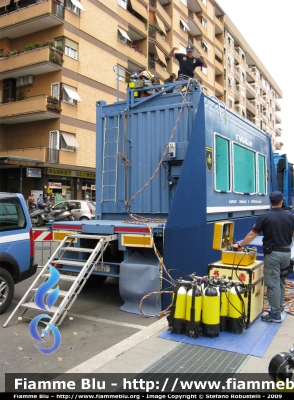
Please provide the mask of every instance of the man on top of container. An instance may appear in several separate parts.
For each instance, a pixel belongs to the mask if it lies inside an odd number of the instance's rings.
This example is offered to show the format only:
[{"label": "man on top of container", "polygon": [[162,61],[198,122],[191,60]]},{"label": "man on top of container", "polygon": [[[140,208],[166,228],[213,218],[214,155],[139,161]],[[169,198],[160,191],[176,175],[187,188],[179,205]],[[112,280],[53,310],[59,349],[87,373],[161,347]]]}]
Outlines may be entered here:
[{"label": "man on top of container", "polygon": [[267,296],[271,310],[267,315],[262,315],[261,319],[266,322],[281,322],[281,313],[284,308],[285,281],[287,274],[287,268],[290,264],[292,239],[294,236],[294,216],[288,212],[284,211],[282,208],[284,198],[282,192],[275,191],[270,194],[271,210],[260,216],[251,230],[242,241],[232,247],[243,247],[250,243],[259,233],[263,232],[264,266],[264,283],[267,288]]},{"label": "man on top of container", "polygon": [[202,55],[199,54],[197,58],[193,56],[194,50],[194,46],[190,45],[186,47],[186,54],[180,53],[175,53],[175,50],[178,50],[178,47],[173,47],[170,53],[170,57],[174,57],[178,60],[179,64],[178,80],[189,80],[189,79],[194,77],[194,71],[198,66],[207,68],[207,64],[205,60]]}]

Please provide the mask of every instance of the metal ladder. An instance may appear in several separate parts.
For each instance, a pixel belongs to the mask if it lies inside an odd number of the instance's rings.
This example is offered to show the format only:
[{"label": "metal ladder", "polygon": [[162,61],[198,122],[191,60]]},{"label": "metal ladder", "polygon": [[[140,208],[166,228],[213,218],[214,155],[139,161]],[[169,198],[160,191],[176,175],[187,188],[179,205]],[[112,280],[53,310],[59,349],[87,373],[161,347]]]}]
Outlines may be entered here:
[{"label": "metal ladder", "polygon": [[107,117],[104,118],[103,153],[102,181],[101,202],[116,202],[116,196],[117,174],[117,156],[118,152],[119,130],[119,114],[117,117],[117,126],[111,127],[107,127]]},{"label": "metal ladder", "polygon": [[[60,325],[63,320],[94,269],[98,263],[110,241],[116,240],[118,235],[97,235],[75,234],[70,234],[65,237],[52,255],[47,263],[42,269],[32,284],[2,327],[6,327],[10,320],[16,313],[20,307],[25,307],[18,319],[24,315],[28,309],[33,309],[53,314],[49,322],[50,323],[57,326]],[[41,278],[45,282],[50,275],[48,272],[49,266],[53,262],[59,264],[78,266],[82,267],[78,275],[77,276],[65,275],[60,274],[60,281],[69,281],[73,283],[68,290],[59,290],[59,297],[63,297],[63,299],[58,307],[53,306],[45,311],[40,309],[34,302],[35,294],[40,286],[39,281]],[[94,249],[78,247],[72,247],[74,240],[82,238],[96,240],[98,241]],[[74,261],[62,258],[68,251],[73,252],[79,252],[90,253],[89,259],[82,261]],[[50,289],[48,293],[53,291],[55,289]],[[33,297],[31,292],[35,292]],[[54,258],[58,255],[58,259]],[[27,299],[31,297],[29,301]]]}]

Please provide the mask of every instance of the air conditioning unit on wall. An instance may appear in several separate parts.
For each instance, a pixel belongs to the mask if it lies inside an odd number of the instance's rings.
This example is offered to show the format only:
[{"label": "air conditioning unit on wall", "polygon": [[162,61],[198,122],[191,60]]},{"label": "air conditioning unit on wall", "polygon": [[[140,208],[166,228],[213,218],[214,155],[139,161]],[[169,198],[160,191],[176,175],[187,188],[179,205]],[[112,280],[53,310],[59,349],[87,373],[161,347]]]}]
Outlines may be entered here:
[{"label": "air conditioning unit on wall", "polygon": [[34,76],[32,75],[26,75],[28,76],[24,76],[23,79],[23,85],[33,85],[34,83]]}]

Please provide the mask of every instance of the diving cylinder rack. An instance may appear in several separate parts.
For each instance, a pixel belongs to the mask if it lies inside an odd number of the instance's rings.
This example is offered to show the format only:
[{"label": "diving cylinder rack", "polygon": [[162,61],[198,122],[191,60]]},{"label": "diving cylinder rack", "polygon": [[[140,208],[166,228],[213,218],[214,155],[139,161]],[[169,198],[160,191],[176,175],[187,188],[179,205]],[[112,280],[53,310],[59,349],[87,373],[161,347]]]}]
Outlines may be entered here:
[{"label": "diving cylinder rack", "polygon": [[188,276],[188,280],[179,279],[175,281],[170,314],[167,318],[168,320],[168,330],[177,334],[184,334],[193,338],[197,338],[201,335],[213,338],[219,336],[219,332],[227,330],[232,333],[242,333],[244,324],[244,299],[247,289],[246,285],[239,281],[226,280],[225,277],[218,278],[210,277],[199,277],[194,273]]}]

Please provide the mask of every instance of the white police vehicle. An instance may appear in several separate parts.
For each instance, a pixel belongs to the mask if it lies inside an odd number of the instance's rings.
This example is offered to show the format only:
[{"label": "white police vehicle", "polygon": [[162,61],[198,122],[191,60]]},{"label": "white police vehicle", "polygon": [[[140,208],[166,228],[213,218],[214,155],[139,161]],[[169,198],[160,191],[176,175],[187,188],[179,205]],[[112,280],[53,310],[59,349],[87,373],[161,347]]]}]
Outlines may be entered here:
[{"label": "white police vehicle", "polygon": [[29,214],[27,208],[23,195],[12,193],[6,193],[0,192],[0,315],[7,309],[11,302],[14,294],[14,285],[30,277],[35,274],[38,265],[34,263],[34,241],[32,227]]}]

